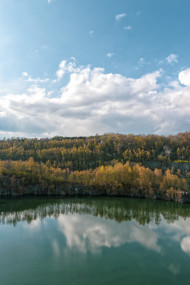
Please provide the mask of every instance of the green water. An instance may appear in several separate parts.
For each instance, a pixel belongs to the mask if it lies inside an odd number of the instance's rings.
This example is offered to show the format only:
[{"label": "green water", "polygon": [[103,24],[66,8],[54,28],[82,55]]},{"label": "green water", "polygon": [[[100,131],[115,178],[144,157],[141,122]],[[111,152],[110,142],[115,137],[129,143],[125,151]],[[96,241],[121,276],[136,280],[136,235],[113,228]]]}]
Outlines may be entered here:
[{"label": "green water", "polygon": [[190,273],[190,205],[181,205],[172,203],[123,198],[75,198],[71,199],[65,198],[25,198],[21,199],[0,199],[0,284],[4,285],[73,284],[127,284],[131,285],[136,284],[157,285],[172,284],[189,285]]}]

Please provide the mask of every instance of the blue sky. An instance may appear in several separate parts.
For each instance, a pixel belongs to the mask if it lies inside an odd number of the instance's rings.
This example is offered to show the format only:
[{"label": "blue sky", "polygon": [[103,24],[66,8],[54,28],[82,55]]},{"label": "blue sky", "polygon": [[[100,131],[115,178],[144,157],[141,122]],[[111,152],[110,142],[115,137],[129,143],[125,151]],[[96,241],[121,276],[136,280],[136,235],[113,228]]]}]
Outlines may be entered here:
[{"label": "blue sky", "polygon": [[135,133],[145,134],[149,133],[162,134],[171,134],[183,131],[189,131],[190,115],[190,36],[189,32],[190,22],[190,2],[186,0],[87,0],[0,0],[0,137],[20,136],[37,137],[60,135],[66,136],[102,134],[108,132]]}]

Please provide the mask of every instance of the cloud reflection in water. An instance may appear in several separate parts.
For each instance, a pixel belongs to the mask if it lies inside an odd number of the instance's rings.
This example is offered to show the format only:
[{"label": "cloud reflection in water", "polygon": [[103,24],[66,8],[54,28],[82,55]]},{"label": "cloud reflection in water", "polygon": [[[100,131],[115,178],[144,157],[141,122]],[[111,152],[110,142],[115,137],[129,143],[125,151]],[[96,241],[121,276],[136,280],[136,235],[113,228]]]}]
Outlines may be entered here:
[{"label": "cloud reflection in water", "polygon": [[129,222],[118,223],[115,221],[102,218],[98,218],[93,216],[87,215],[82,216],[74,214],[75,215],[59,215],[58,222],[59,228],[64,235],[66,239],[66,243],[69,248],[75,249],[85,253],[88,251],[95,253],[101,251],[101,247],[118,247],[126,243],[136,242],[149,249],[157,252],[161,252],[161,248],[158,243],[158,235],[156,231],[151,229],[147,226],[140,226],[137,222],[133,220]]}]

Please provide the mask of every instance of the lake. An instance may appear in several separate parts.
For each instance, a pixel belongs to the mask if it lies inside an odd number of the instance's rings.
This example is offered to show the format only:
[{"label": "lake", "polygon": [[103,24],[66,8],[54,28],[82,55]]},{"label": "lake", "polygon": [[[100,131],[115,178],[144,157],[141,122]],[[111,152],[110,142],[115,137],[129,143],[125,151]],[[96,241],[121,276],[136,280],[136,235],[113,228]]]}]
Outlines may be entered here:
[{"label": "lake", "polygon": [[155,284],[173,284],[189,285],[190,273],[190,205],[184,205],[166,202],[124,198],[71,198],[26,197],[26,198],[0,199],[0,276],[1,284],[6,285],[69,284],[120,284]]}]

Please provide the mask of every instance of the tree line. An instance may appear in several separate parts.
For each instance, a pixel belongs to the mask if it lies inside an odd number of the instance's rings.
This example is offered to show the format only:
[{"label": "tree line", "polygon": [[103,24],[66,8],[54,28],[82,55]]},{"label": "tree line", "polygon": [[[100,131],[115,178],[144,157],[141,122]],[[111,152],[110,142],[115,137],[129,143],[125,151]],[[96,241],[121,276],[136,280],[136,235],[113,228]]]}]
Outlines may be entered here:
[{"label": "tree line", "polygon": [[149,135],[145,136],[141,135],[136,135],[106,134],[101,136],[97,135],[92,137],[67,138],[61,137],[55,137],[51,139],[35,139],[16,138],[0,140],[0,160],[10,160],[19,161],[17,160],[27,161],[31,157],[38,163],[42,162],[55,168],[68,169],[72,171],[94,169],[102,165],[106,166],[111,165],[113,166],[116,162],[120,162],[124,164],[128,161],[135,162],[143,164],[144,161],[159,161],[163,162],[184,161],[190,162],[190,133],[188,132],[172,136],[167,136]]},{"label": "tree line", "polygon": [[188,185],[186,179],[174,174],[169,169],[164,172],[160,169],[156,169],[153,171],[138,164],[132,164],[129,162],[123,164],[119,162],[114,165],[100,166],[94,169],[72,171],[69,169],[63,169],[42,163],[35,162],[32,157],[26,161],[0,161],[0,181],[2,181],[4,177],[10,177],[10,191],[22,194],[23,188],[29,185],[40,185],[45,189],[51,189],[53,194],[56,186],[65,184],[80,185],[91,188],[96,186],[96,189],[105,189],[106,194],[121,194],[125,195],[126,191],[132,192],[136,191],[140,193],[142,197],[151,198],[159,196],[161,199],[166,197],[171,200],[182,195],[182,191],[188,191]]}]

